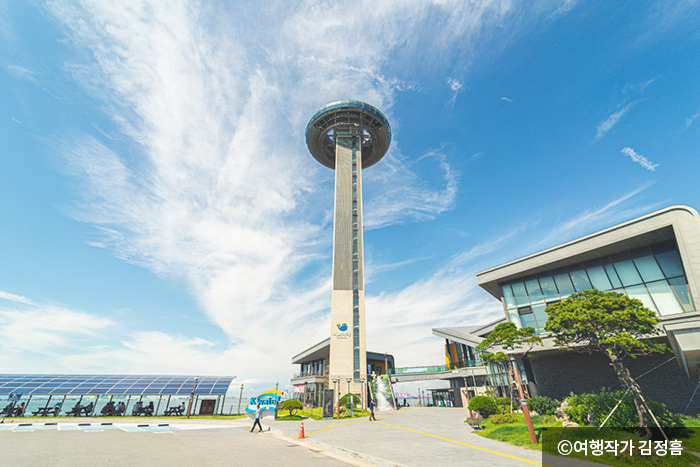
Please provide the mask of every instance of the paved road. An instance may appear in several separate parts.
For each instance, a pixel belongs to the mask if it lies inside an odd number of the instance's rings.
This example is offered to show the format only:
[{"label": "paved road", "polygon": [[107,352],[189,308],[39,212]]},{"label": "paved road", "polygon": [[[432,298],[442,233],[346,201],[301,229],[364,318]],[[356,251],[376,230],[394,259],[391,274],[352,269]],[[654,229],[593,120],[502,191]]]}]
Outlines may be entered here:
[{"label": "paved road", "polygon": [[326,453],[321,449],[280,438],[273,433],[249,433],[247,429],[234,426],[223,426],[212,428],[195,428],[161,432],[129,431],[122,429],[86,429],[75,426],[61,426],[59,430],[55,428],[40,428],[32,431],[31,427],[21,427],[23,430],[0,431],[0,464],[14,467],[35,466],[81,467],[106,466],[184,466],[305,466],[348,466],[347,462],[339,459],[336,454]]},{"label": "paved road", "polygon": [[[542,457],[541,452],[513,446],[487,439],[473,433],[469,427],[463,423],[465,416],[464,408],[411,408],[377,415],[378,422],[369,422],[366,418],[355,421],[320,422],[311,420],[304,423],[309,443],[349,455],[376,465],[426,467],[451,465],[468,466],[508,466],[541,465]],[[274,422],[273,427],[288,436],[297,436],[300,422]]]}]

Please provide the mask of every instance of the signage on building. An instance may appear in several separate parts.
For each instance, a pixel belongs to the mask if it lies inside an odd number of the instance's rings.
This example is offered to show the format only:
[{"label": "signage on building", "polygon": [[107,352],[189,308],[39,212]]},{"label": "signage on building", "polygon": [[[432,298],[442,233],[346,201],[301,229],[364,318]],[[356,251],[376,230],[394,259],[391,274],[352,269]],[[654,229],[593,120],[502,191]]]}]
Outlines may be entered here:
[{"label": "signage on building", "polygon": [[261,418],[275,418],[277,407],[281,397],[284,393],[281,391],[271,390],[262,393],[256,397],[251,397],[249,404],[245,411],[250,418],[254,419],[258,404],[260,404],[261,414]]},{"label": "signage on building", "polygon": [[339,339],[345,339],[351,337],[351,333],[348,329],[348,325],[345,323],[340,323],[336,324],[338,331],[334,332],[333,336]]},{"label": "signage on building", "polygon": [[302,383],[302,385],[294,385],[294,391],[293,389],[294,394],[300,394],[305,392],[305,387]]}]

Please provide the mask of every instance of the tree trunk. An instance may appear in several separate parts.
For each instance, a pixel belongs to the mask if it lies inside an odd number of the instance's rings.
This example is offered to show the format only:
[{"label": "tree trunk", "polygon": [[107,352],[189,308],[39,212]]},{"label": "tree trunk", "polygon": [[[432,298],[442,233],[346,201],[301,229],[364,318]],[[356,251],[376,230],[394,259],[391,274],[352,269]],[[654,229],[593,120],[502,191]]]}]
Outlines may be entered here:
[{"label": "tree trunk", "polygon": [[607,355],[610,359],[613,367],[623,387],[629,387],[634,401],[639,420],[639,428],[638,433],[640,437],[650,438],[652,434],[651,432],[652,422],[650,414],[642,398],[641,390],[638,384],[632,377],[629,371],[618,357],[607,351]]}]

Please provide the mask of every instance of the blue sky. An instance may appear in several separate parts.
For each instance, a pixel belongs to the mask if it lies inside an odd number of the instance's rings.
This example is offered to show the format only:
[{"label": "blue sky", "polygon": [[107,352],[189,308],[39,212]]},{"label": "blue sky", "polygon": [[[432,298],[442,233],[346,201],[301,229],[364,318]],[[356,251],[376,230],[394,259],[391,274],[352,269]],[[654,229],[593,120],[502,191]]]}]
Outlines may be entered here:
[{"label": "blue sky", "polygon": [[393,352],[399,366],[442,363],[442,341],[430,334],[431,327],[484,323],[503,315],[499,303],[476,286],[475,272],[671,204],[700,205],[700,53],[700,2],[461,2],[259,2],[55,1],[47,2],[0,2],[0,136],[3,140],[0,179],[0,367],[5,372],[73,372],[233,374],[252,384],[287,383],[293,371],[290,357],[329,334],[333,172],[317,164],[305,148],[303,131],[308,118],[323,104],[346,97],[364,100],[382,109],[392,123],[394,138],[389,154],[364,174],[368,349]]}]

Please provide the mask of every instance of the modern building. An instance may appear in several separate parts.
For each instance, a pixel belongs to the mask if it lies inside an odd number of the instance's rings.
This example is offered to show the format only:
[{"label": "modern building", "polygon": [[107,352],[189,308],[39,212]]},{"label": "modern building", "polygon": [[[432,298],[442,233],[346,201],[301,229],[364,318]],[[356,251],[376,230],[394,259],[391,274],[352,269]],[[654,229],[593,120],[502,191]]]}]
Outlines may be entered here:
[{"label": "modern building", "polygon": [[[346,393],[349,376],[344,379],[330,373],[330,347],[332,338],[326,338],[321,342],[293,357],[292,363],[300,365],[300,370],[291,380],[294,390],[294,396],[308,406],[320,406],[323,401],[323,389],[337,389],[336,384],[340,384],[341,392]],[[392,372],[395,368],[395,361],[393,355],[389,354],[373,352],[366,352],[366,359],[367,365],[365,375],[374,373],[378,375],[387,373],[387,369]]]},{"label": "modern building", "polygon": [[[560,399],[570,394],[598,390],[602,387],[619,388],[620,383],[605,356],[582,354],[558,348],[544,330],[547,317],[545,307],[566,298],[572,293],[590,289],[621,292],[642,301],[646,307],[658,313],[662,334],[654,338],[668,345],[670,353],[626,360],[626,364],[648,397],[666,404],[673,410],[695,414],[700,412],[700,391],[691,399],[700,384],[700,221],[697,210],[677,204],[571,241],[477,273],[478,284],[502,304],[505,317],[483,326],[465,326],[433,329],[433,334],[445,339],[447,364],[454,368],[481,368],[482,364],[475,348],[500,322],[511,321],[518,327],[531,326],[542,336],[545,345],[532,350],[529,357],[518,359],[521,378],[531,396],[541,395]],[[512,389],[504,368],[488,367],[488,375],[483,381],[484,386],[506,396]]]},{"label": "modern building", "polygon": [[[530,326],[536,329],[544,339],[545,346],[534,350],[529,358],[521,359],[532,394],[560,398],[574,392],[595,391],[603,387],[619,387],[618,379],[604,356],[579,354],[558,348],[544,331],[547,316],[544,311],[547,305],[564,299],[573,293],[589,289],[620,292],[642,301],[646,307],[659,313],[661,336],[656,338],[672,349],[668,354],[630,359],[626,363],[648,397],[666,403],[672,410],[683,411],[690,402],[689,413],[697,413],[700,409],[700,397],[691,398],[699,384],[700,347],[700,216],[692,207],[675,205],[486,270],[477,274],[479,285],[502,303],[505,317],[519,327]],[[645,372],[659,366],[643,377]]]},{"label": "modern building", "polygon": [[[445,352],[446,368],[452,370],[466,370],[467,377],[462,377],[463,372],[455,373],[455,378],[449,378],[451,394],[455,406],[461,406],[458,396],[458,388],[468,390],[469,398],[485,394],[488,390],[498,397],[511,397],[512,391],[511,383],[505,365],[487,363],[482,358],[482,352],[476,350],[476,346],[484,340],[495,328],[499,324],[507,321],[504,317],[483,325],[432,328],[432,334],[445,339]],[[518,363],[521,379],[527,381],[524,365]]]},{"label": "modern building", "polygon": [[145,405],[154,402],[154,415],[164,415],[168,407],[178,406],[184,402],[188,406],[192,400],[191,415],[210,415],[222,413],[227,391],[235,376],[204,376],[122,375],[0,374],[0,410],[7,405],[11,394],[21,396],[15,406],[25,402],[25,415],[30,415],[42,408],[54,407],[58,404],[62,416],[78,403],[84,406],[93,403],[93,413],[97,415],[108,402],[124,402],[127,416],[131,414],[131,410],[136,403],[140,401]]},{"label": "modern building", "polygon": [[[331,311],[329,351],[326,362],[328,374],[331,380],[337,379],[343,381],[351,378],[350,391],[359,393],[368,371],[365,331],[365,300],[363,254],[362,170],[374,165],[386,154],[391,141],[391,130],[388,120],[379,110],[368,104],[352,99],[329,104],[319,110],[311,119],[306,128],[306,140],[309,151],[317,161],[327,167],[335,170],[335,192]],[[322,343],[314,346],[301,354],[313,353]]]}]

